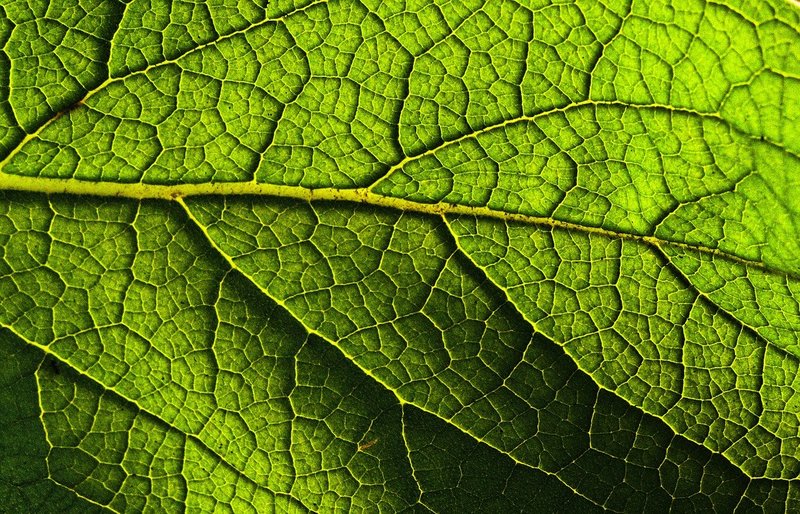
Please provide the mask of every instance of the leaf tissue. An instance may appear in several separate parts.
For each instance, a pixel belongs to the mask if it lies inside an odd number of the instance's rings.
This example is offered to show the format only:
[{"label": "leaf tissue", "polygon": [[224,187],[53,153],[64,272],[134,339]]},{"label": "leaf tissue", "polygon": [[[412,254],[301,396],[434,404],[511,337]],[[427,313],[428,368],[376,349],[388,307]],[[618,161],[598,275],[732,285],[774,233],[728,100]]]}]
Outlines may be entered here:
[{"label": "leaf tissue", "polygon": [[0,0],[0,508],[13,512],[667,512],[799,512],[800,496],[800,8],[787,0],[215,0],[207,2],[152,0]]}]

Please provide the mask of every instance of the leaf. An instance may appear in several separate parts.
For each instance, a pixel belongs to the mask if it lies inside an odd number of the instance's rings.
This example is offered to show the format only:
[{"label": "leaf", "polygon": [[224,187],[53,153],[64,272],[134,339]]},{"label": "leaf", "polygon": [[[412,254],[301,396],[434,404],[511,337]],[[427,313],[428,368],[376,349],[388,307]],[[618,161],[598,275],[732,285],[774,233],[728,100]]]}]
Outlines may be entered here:
[{"label": "leaf", "polygon": [[11,511],[391,511],[796,511],[800,506],[800,346],[800,78],[797,7],[785,2],[532,2],[226,1],[204,3],[64,1],[49,4],[7,0],[0,8],[0,325],[0,457],[0,493]]}]

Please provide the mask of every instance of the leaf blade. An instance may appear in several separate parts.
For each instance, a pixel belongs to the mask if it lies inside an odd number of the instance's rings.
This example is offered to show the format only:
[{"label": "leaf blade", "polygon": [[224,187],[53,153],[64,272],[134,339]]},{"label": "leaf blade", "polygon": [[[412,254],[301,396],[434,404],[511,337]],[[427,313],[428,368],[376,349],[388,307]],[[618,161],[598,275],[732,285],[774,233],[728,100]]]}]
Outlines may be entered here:
[{"label": "leaf blade", "polygon": [[[226,1],[149,10],[142,2],[93,9],[90,1],[52,12],[15,3],[2,7],[0,40],[6,41],[0,68],[0,188],[79,197],[9,195],[3,200],[0,321],[34,344],[46,348],[95,384],[114,389],[188,435],[183,485],[167,487],[197,507],[246,509],[427,508],[446,510],[459,502],[494,509],[490,492],[432,482],[413,465],[441,454],[427,437],[501,463],[512,483],[553,490],[557,500],[618,510],[794,509],[798,422],[794,379],[800,315],[798,280],[797,125],[796,8],[779,2],[665,3],[615,2],[428,4],[338,1],[273,3],[232,10]],[[65,404],[70,382],[42,368],[40,390],[50,399],[42,419],[63,442],[44,457],[58,481],[118,511],[140,504],[126,487],[140,482],[130,463],[97,465],[73,440],[87,420],[76,406],[117,405],[84,391]],[[120,455],[117,435],[89,432],[77,438],[96,455]],[[246,400],[263,380],[242,362],[256,370],[279,369],[265,399]],[[40,58],[56,64],[53,73],[19,74]],[[531,507],[523,489],[511,487],[510,505]],[[288,330],[297,351],[262,333]],[[461,463],[494,487],[499,486],[467,457]],[[115,413],[105,406],[92,416],[99,427]],[[26,100],[38,89],[47,93],[40,106]],[[225,461],[212,444],[228,447]],[[67,71],[79,81],[56,80]]]}]

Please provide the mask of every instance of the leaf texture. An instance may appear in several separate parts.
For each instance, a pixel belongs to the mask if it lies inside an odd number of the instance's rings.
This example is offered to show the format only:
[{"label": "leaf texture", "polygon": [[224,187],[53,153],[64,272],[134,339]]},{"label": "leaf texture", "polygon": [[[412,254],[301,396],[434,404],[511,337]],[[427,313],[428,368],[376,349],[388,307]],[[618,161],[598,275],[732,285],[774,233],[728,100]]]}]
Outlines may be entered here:
[{"label": "leaf texture", "polygon": [[0,493],[10,511],[217,512],[445,511],[790,512],[800,509],[800,157],[800,9],[784,1],[375,1],[369,0],[206,2],[66,0],[51,2],[0,1],[0,354]]}]

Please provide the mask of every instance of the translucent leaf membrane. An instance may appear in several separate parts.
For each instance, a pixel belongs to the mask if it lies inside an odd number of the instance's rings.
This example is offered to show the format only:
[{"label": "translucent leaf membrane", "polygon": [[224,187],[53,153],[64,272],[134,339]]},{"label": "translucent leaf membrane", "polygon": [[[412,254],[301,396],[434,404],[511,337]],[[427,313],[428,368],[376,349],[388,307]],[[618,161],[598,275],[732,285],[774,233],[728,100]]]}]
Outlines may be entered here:
[{"label": "translucent leaf membrane", "polygon": [[616,103],[591,103],[530,117],[513,118],[432,148],[391,168],[387,175],[371,189],[377,193],[424,203],[445,203],[485,208],[494,213],[516,213],[544,218],[541,222],[564,222],[587,228],[600,228],[616,233],[656,238],[716,250],[785,272],[800,273],[800,247],[796,220],[800,212],[800,197],[796,193],[800,160],[771,144],[742,133],[717,116],[700,116],[680,109],[655,106],[639,107]]},{"label": "translucent leaf membrane", "polygon": [[[605,389],[598,390],[551,342],[530,333],[519,313],[528,316],[530,302],[497,290],[458,250],[450,230],[461,239],[461,226],[418,215],[365,209],[352,205],[345,215],[341,203],[305,205],[287,202],[195,200],[188,205],[217,247],[232,258],[235,266],[315,332],[338,344],[353,361],[409,402],[422,407],[521,462],[550,471],[600,505],[614,510],[637,511],[652,505],[680,504],[672,488],[663,483],[675,468],[664,463],[676,455],[708,455],[674,433],[683,434],[721,454],[754,476],[785,473],[775,462],[791,462],[790,448],[781,448],[782,438],[764,430],[748,432],[756,423],[746,409],[761,399],[757,388],[748,394],[735,391],[719,398],[703,389],[705,375],[717,373],[715,361],[697,359],[692,396],[680,389],[684,370],[669,357],[681,353],[682,332],[656,316],[648,329],[648,312],[618,315],[623,332],[609,336],[610,348],[603,350],[608,331],[593,327],[593,319],[613,319],[615,295],[608,303],[593,297],[597,309],[576,315],[576,306],[558,307],[555,293],[530,294],[570,319],[535,325],[556,341],[567,340],[567,353]],[[661,305],[680,316],[698,295],[681,283],[676,287],[661,286],[671,302],[647,301],[648,308]],[[693,470],[723,478],[729,464],[716,455]],[[714,494],[729,495],[732,509],[743,492],[722,478],[712,481]],[[756,363],[742,357],[741,367],[728,374],[740,381],[761,376]],[[568,276],[579,274],[566,269],[567,258],[554,259],[542,252],[541,260]],[[631,475],[651,477],[665,496],[629,479]],[[581,332],[580,349],[553,327]],[[647,418],[605,390],[609,390],[656,416]],[[515,244],[486,244],[489,254],[516,249]],[[734,448],[713,445],[737,435],[745,439]],[[602,466],[609,481],[584,478]],[[773,455],[765,452],[757,434],[777,449]],[[523,270],[507,265],[510,275],[524,278]],[[737,415],[754,425],[737,428]],[[630,448],[648,448],[632,460]],[[504,283],[487,268],[487,277],[500,285]],[[607,438],[593,436],[608,429],[614,434]],[[461,246],[469,257],[475,251],[466,243]],[[640,329],[653,336],[634,339]],[[684,307],[677,305],[682,295],[689,299]],[[707,508],[725,501],[715,497]],[[567,302],[581,302],[562,293]],[[536,273],[529,260],[527,273]],[[583,285],[587,294],[600,294]],[[640,353],[651,352],[647,363]],[[521,225],[521,232],[537,230]],[[507,255],[501,262],[516,262]],[[610,479],[615,468],[620,474]]]},{"label": "translucent leaf membrane", "polygon": [[[478,463],[491,456],[518,490],[507,498],[511,506],[547,505],[548,498],[589,509],[593,504],[553,476],[524,465],[478,441],[438,417],[419,414],[337,350],[305,332],[300,324],[195,238],[201,234],[179,209],[162,210],[157,204],[113,201],[88,208],[69,198],[47,200],[16,196],[5,200],[6,250],[18,242],[25,245],[1,277],[4,297],[2,325],[7,326],[2,347],[16,365],[5,370],[5,474],[19,502],[33,494],[77,495],[77,501],[117,511],[173,511],[185,508],[207,511],[322,510],[382,509],[401,510],[426,504],[428,495],[446,494],[465,505],[496,501],[507,482],[497,480],[496,468],[481,469]],[[440,482],[430,477],[420,483],[413,477],[416,465],[436,463],[443,446],[464,449],[464,462],[473,468],[475,483]],[[71,244],[72,264],[48,256]],[[495,482],[489,487],[474,489],[487,471]],[[48,227],[42,232],[21,227],[26,223]],[[39,468],[18,465],[30,457]],[[547,491],[547,495],[528,497],[529,490]]]},{"label": "translucent leaf membrane", "polygon": [[[494,223],[471,219],[457,219],[451,225],[461,246],[540,331],[562,343],[570,355],[603,386],[662,418],[677,431],[730,458],[749,475],[792,479],[800,472],[796,459],[797,416],[784,404],[775,404],[774,388],[793,387],[778,369],[797,361],[796,347],[781,347],[778,337],[772,345],[739,318],[753,314],[731,315],[700,289],[690,283],[659,249],[642,243],[564,231]],[[797,320],[790,319],[796,281],[784,278],[788,293],[781,299],[788,303],[784,327],[796,334]],[[508,252],[498,259],[497,243]],[[771,411],[776,408],[780,411],[779,420]]]},{"label": "translucent leaf membrane", "polygon": [[63,0],[49,3],[14,0],[0,4],[0,189],[0,226],[0,443],[0,493],[12,511],[485,511],[798,511],[800,272],[799,10],[791,2],[547,1],[352,1],[192,2]]}]

